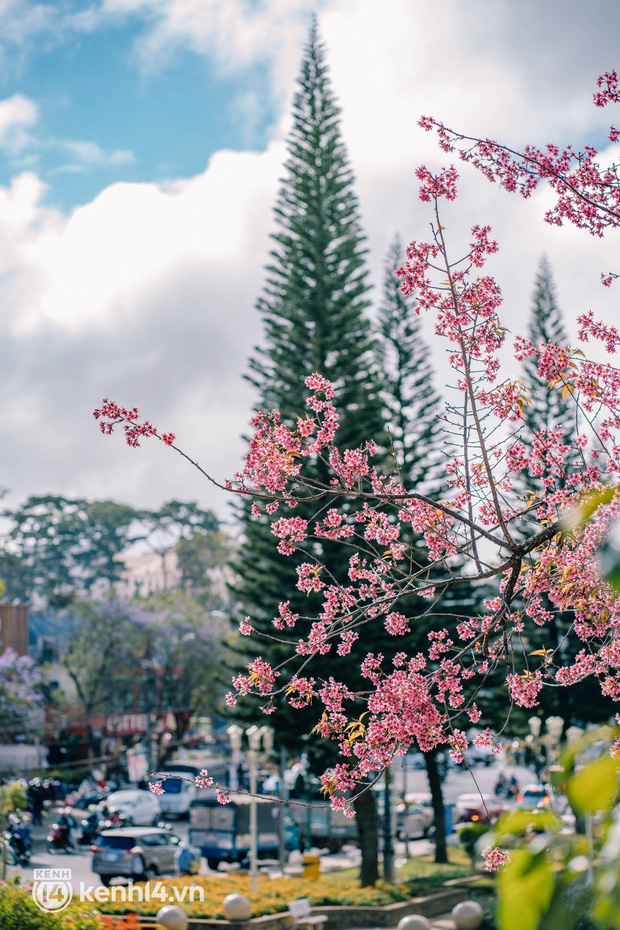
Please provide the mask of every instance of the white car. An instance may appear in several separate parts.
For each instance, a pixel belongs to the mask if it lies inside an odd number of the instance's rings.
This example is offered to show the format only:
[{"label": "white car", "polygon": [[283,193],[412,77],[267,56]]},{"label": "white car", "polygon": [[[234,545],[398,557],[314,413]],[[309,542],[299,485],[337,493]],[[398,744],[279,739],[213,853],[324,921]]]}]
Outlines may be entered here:
[{"label": "white car", "polygon": [[106,799],[105,803],[110,810],[116,810],[123,815],[125,824],[150,826],[156,824],[162,817],[162,810],[158,798],[149,791],[134,789],[127,789],[111,793]]},{"label": "white car", "polygon": [[434,812],[430,793],[418,792],[405,795],[404,802],[396,805],[397,817],[397,830],[401,837],[407,836],[412,839],[425,836],[434,822]]},{"label": "white car", "polygon": [[454,803],[454,810],[453,817],[455,823],[472,823],[493,824],[505,812],[509,809],[509,804],[492,795],[474,792],[459,795]]}]

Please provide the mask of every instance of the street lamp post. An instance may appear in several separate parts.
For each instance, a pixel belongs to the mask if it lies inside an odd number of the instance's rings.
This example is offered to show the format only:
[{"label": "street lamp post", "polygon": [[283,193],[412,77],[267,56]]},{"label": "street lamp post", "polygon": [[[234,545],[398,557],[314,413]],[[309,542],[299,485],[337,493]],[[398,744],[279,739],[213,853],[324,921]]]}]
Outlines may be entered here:
[{"label": "street lamp post", "polygon": [[540,718],[532,716],[534,717],[529,718],[528,723],[532,740],[535,773],[538,779],[540,776],[540,765],[539,761],[540,737],[541,728],[542,724]]},{"label": "street lamp post", "polygon": [[543,741],[547,749],[548,761],[548,773],[553,765],[555,765],[557,759],[559,746],[564,726],[564,719],[559,716],[549,716],[546,722],[546,733]]},{"label": "street lamp post", "polygon": [[231,753],[229,771],[229,788],[232,790],[238,790],[239,786],[239,780],[238,776],[241,750],[241,743],[243,731],[241,727],[233,723],[226,731],[229,738]]},{"label": "street lamp post", "polygon": [[386,882],[395,882],[395,864],[394,853],[391,793],[392,781],[390,767],[388,764],[385,769],[384,781],[383,840],[383,856],[384,878]]},{"label": "street lamp post", "polygon": [[260,727],[252,726],[246,730],[249,746],[250,802],[250,890],[252,894],[256,894],[258,890],[258,858],[257,851],[258,839],[257,816],[257,761],[262,742],[265,752],[269,753],[273,747],[273,728],[266,726]]}]

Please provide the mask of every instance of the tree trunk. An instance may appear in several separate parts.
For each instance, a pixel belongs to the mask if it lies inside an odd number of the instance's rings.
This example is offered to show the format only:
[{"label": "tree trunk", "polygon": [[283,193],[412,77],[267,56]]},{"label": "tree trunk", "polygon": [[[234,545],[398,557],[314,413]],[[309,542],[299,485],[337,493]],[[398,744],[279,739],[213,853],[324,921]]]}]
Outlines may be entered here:
[{"label": "tree trunk", "polygon": [[379,840],[376,795],[372,790],[367,790],[355,799],[354,806],[361,856],[360,882],[362,887],[374,886],[379,877],[378,860],[378,844]]},{"label": "tree trunk", "polygon": [[433,750],[424,754],[434,814],[435,863],[448,863],[448,857],[446,839],[446,822],[441,780],[437,759],[437,750]]},{"label": "tree trunk", "polygon": [[390,766],[385,767],[384,780],[384,796],[383,819],[383,878],[385,882],[392,883],[396,880],[395,867],[394,844],[393,826],[394,826],[392,813],[393,809],[391,793],[392,785]]}]

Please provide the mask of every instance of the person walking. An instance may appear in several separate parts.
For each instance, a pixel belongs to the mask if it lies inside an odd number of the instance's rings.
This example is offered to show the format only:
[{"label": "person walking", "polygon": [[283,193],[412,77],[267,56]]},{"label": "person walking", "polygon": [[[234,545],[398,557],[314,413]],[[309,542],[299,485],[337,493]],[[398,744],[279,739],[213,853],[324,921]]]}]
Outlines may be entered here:
[{"label": "person walking", "polygon": [[200,851],[195,847],[190,846],[184,839],[179,845],[175,853],[175,867],[178,876],[188,876],[198,874],[200,867]]}]

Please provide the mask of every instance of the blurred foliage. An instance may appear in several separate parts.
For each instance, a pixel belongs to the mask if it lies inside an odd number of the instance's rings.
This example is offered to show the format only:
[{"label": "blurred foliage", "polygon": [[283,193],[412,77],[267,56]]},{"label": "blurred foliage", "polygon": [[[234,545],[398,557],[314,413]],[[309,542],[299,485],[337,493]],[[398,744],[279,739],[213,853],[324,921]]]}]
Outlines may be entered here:
[{"label": "blurred foliage", "polygon": [[94,907],[75,903],[58,913],[42,911],[35,902],[30,885],[20,886],[17,881],[0,882],[0,925],[3,930],[99,930],[104,926]]},{"label": "blurred foliage", "polygon": [[464,825],[458,831],[458,837],[461,844],[473,863],[475,856],[476,844],[480,837],[488,832],[489,828],[486,824],[472,822]]},{"label": "blurred foliage", "polygon": [[[226,556],[226,540],[212,511],[203,509],[193,502],[169,501],[156,511],[140,510],[109,500],[90,501],[50,494],[30,496],[21,506],[1,512],[9,522],[9,530],[0,537],[0,576],[6,585],[8,599],[30,602],[34,599],[37,605],[57,610],[65,608],[78,598],[87,596],[99,587],[109,591],[124,576],[122,554],[136,543],[160,556],[165,574],[165,555],[181,542],[192,541],[185,559],[188,565],[183,578],[183,585],[196,584],[201,572],[213,565],[208,558],[223,560]],[[213,540],[200,561],[194,552],[204,540]]]},{"label": "blurred foliage", "polygon": [[[192,902],[189,893],[185,898],[183,906],[188,916],[215,919],[223,919],[222,903],[227,894],[238,893],[249,898],[252,904],[252,916],[257,917],[287,911],[289,901],[299,898],[308,898],[313,906],[341,905],[356,906],[383,906],[406,900],[409,892],[404,886],[379,883],[374,887],[360,888],[358,880],[328,881],[322,877],[317,881],[289,878],[270,878],[259,876],[257,893],[251,893],[249,875],[212,875],[208,877],[196,876],[174,879],[163,878],[157,883],[164,901],[168,901],[174,887],[181,888],[186,885],[200,886],[205,900]],[[100,906],[101,912],[119,914],[132,912],[144,915],[156,913],[161,905],[161,899],[150,894],[151,901],[140,902],[107,902]]]},{"label": "blurred foliage", "polygon": [[613,930],[620,925],[620,809],[617,805],[620,761],[610,756],[610,746],[617,735],[611,727],[600,727],[590,731],[566,748],[552,774],[553,787],[564,791],[578,822],[584,817],[586,834],[570,833],[561,817],[550,809],[521,810],[509,813],[496,824],[494,842],[510,851],[511,861],[500,870],[497,881],[497,916],[499,930],[584,930],[591,927],[601,930]]},{"label": "blurred foliage", "polygon": [[0,786],[0,811],[5,815],[22,810],[26,810],[27,803],[26,792],[26,787],[24,783],[20,781],[12,781]]}]

